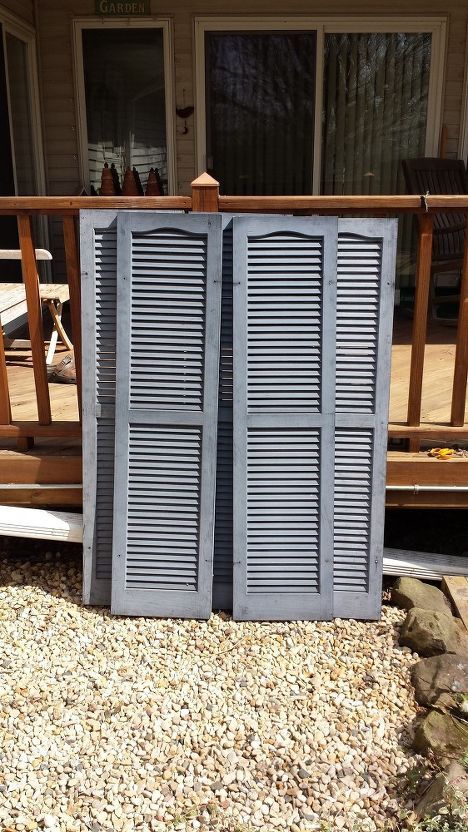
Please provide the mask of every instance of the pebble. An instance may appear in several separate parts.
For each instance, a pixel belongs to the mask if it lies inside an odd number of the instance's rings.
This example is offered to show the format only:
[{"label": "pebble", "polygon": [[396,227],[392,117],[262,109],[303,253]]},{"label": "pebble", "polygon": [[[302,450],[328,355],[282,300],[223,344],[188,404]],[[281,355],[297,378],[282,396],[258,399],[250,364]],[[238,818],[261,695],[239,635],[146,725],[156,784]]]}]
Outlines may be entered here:
[{"label": "pebble", "polygon": [[0,559],[0,729],[2,740],[0,827],[20,832],[44,829],[53,832],[164,832],[168,829],[205,832],[272,832],[310,832],[325,825],[344,832],[377,832],[393,819],[401,797],[397,777],[419,760],[404,747],[406,728],[417,713],[408,679],[414,656],[397,645],[397,629],[405,613],[384,605],[380,622],[234,622],[223,612],[203,621],[112,617],[107,609],[81,607],[81,571],[76,558],[48,553],[24,563],[19,557]]}]

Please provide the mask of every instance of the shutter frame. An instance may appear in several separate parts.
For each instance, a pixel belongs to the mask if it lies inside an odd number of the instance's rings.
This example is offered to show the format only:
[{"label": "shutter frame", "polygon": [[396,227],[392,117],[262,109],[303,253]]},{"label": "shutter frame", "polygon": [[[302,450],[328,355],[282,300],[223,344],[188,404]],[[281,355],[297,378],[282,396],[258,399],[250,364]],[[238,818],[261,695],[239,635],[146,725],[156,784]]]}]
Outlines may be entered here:
[{"label": "shutter frame", "polygon": [[[99,532],[100,519],[98,508],[103,479],[113,481],[113,462],[103,462],[99,455],[98,432],[106,431],[113,449],[115,408],[111,400],[106,405],[98,404],[98,376],[99,350],[97,343],[99,330],[97,297],[103,285],[102,264],[97,262],[96,235],[100,234],[106,241],[109,257],[116,260],[117,211],[83,210],[80,214],[80,251],[82,298],[82,353],[83,375],[82,408],[83,502],[83,603],[87,605],[105,605],[110,603],[111,592],[110,565],[107,576],[103,563],[111,557],[112,529],[110,531],[109,546],[102,544]],[[115,339],[115,312],[114,319],[108,315],[108,336]],[[112,512],[113,496],[107,501]],[[115,287],[117,278],[116,270],[113,276]]]},{"label": "shutter frame", "polygon": [[[220,307],[221,297],[221,218],[219,214],[161,215],[135,212],[118,217],[118,270],[117,385],[113,552],[111,611],[120,614],[208,618],[211,613],[216,458]],[[175,230],[180,232],[188,239],[206,235],[205,297],[204,322],[203,384],[203,405],[201,410],[192,409],[176,410],[169,405],[153,408],[132,408],[130,400],[131,381],[130,350],[131,321],[132,257],[132,233],[143,235],[162,231]],[[128,503],[130,432],[130,424],[140,427],[149,426],[157,430],[185,426],[187,435],[192,431],[194,436],[200,431],[201,439],[199,511],[197,589],[190,591],[160,589],[126,588],[127,519]]]},{"label": "shutter frame", "polygon": [[[233,331],[234,335],[234,435],[233,580],[233,617],[238,620],[330,619],[332,615],[332,594],[333,572],[332,554],[333,514],[333,481],[335,334],[337,218],[257,217],[237,217],[233,219],[234,241]],[[248,237],[263,237],[283,233],[306,240],[322,238],[321,310],[321,412],[301,411],[298,406],[294,412],[280,411],[248,412],[247,383],[247,326],[248,266],[247,259]],[[247,441],[248,431],[255,428],[300,429],[311,432],[318,431],[320,438],[320,459],[318,575],[318,592],[293,593],[269,592],[247,593],[248,550],[247,545]]]},{"label": "shutter frame", "polygon": [[[333,601],[333,614],[342,618],[379,619],[381,607],[381,586],[383,567],[383,545],[385,510],[386,460],[390,383],[390,376],[397,234],[398,224],[396,219],[350,219],[338,220],[339,243],[337,248],[340,253],[340,238],[350,234],[357,240],[362,239],[363,243],[381,240],[380,272],[378,281],[379,291],[378,326],[374,403],[373,412],[340,412],[338,408],[335,416],[336,432],[348,430],[351,436],[353,431],[361,429],[370,431],[372,436],[371,475],[368,491],[370,502],[370,521],[369,526],[367,591],[338,590],[334,586]],[[340,314],[340,292],[338,288],[337,299],[337,313]]]}]

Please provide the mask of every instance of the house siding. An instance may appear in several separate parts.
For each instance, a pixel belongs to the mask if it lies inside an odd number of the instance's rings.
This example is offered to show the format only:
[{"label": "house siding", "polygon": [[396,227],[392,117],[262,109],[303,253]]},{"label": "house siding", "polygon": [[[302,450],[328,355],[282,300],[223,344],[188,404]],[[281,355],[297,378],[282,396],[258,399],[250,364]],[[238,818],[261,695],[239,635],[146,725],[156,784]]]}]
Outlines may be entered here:
[{"label": "house siding", "polygon": [[[48,194],[76,194],[81,184],[79,166],[78,134],[73,65],[72,22],[74,18],[94,15],[93,0],[39,0],[38,27]],[[409,14],[420,17],[443,16],[447,18],[447,38],[445,84],[442,123],[446,128],[446,154],[451,157],[457,157],[461,118],[468,10],[466,0],[413,0],[410,7],[404,0],[379,2],[379,15],[383,17]],[[154,14],[172,19],[174,32],[174,68],[176,105],[191,104],[194,99],[194,18],[209,15],[232,15],[232,4],[223,0],[174,0],[170,3],[152,0]],[[195,146],[195,116],[188,120],[188,133],[182,136],[181,124],[176,124],[176,192],[182,194],[190,192],[190,183],[196,173]],[[284,14],[284,5],[267,0],[240,0],[235,7],[239,16]],[[326,10],[327,15],[375,15],[375,2],[346,3],[329,0]],[[312,0],[290,0],[286,15],[324,15],[323,4]],[[21,7],[31,5],[22,0]]]},{"label": "house siding", "polygon": [[5,9],[16,16],[19,19],[31,25],[34,23],[34,5],[33,0],[3,0],[0,4],[0,20],[1,18],[1,13],[2,9]]}]

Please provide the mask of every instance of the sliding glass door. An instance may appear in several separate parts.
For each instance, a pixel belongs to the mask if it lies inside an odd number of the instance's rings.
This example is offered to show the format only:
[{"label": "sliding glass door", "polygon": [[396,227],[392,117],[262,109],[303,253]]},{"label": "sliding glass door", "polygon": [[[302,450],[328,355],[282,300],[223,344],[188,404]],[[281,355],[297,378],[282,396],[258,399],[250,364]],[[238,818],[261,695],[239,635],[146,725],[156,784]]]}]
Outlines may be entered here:
[{"label": "sliding glass door", "polygon": [[220,182],[223,192],[234,194],[299,194],[311,192],[312,186],[315,104],[316,32],[206,32],[206,71],[207,167]]},{"label": "sliding glass door", "polygon": [[301,18],[296,31],[291,17],[291,29],[283,19],[278,31],[261,26],[261,21],[242,21],[230,17],[212,24],[208,19],[198,22],[199,73],[198,88],[203,107],[198,135],[200,170],[208,169],[220,182],[222,192],[234,194],[368,194],[397,193],[404,190],[401,160],[417,156],[437,155],[441,60],[445,35],[443,21],[431,21],[427,28],[412,19],[406,32],[404,22],[372,21],[359,23],[350,17],[348,30],[345,21],[314,22]]},{"label": "sliding glass door", "polygon": [[351,34],[325,34],[322,166],[322,194],[393,194],[404,190],[401,160],[425,155],[431,49],[431,35],[427,33],[389,33]]}]

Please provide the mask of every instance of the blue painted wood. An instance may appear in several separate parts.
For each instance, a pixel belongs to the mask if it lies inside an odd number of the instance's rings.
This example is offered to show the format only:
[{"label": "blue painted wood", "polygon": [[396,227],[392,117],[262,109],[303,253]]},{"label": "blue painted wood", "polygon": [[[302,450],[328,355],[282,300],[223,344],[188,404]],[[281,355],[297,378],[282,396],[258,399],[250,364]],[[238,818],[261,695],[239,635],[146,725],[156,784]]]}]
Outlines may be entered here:
[{"label": "blue painted wood", "polygon": [[335,218],[243,217],[234,219],[233,325],[234,339],[233,391],[234,415],[234,581],[233,616],[239,620],[327,619],[332,616],[333,476],[336,272],[337,223]]},{"label": "blue painted wood", "polygon": [[220,215],[203,214],[186,216],[155,215],[147,212],[122,215],[118,219],[117,386],[112,593],[111,611],[118,614],[208,618],[211,611],[216,464],[222,233]]}]

